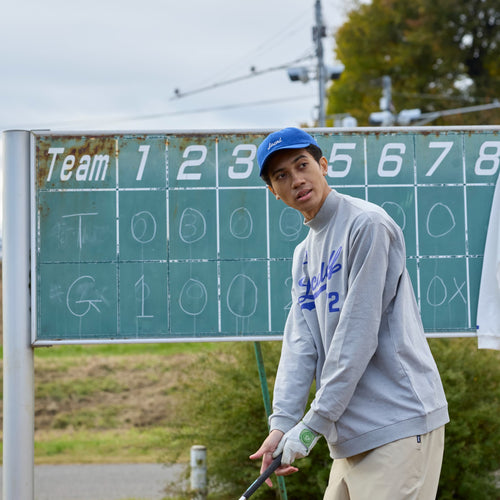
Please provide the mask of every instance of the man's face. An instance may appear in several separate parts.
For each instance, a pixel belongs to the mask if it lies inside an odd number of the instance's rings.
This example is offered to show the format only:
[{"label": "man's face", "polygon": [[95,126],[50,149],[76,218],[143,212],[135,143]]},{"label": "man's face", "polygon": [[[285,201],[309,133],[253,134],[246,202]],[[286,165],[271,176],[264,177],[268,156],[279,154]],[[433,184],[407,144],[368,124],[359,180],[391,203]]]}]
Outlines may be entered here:
[{"label": "man's face", "polygon": [[304,149],[286,149],[274,153],[269,161],[268,172],[271,183],[270,189],[277,199],[282,199],[285,204],[300,211],[307,221],[312,219],[317,213],[331,190],[328,185],[325,177],[327,173],[327,159],[323,156],[318,163],[309,152]]}]

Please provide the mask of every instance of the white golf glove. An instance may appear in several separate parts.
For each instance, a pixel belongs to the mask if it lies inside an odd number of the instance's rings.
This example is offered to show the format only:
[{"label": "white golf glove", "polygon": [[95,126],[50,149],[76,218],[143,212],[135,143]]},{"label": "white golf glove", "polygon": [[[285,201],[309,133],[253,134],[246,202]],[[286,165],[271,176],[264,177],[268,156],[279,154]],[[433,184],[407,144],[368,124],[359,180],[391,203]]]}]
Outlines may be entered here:
[{"label": "white golf glove", "polygon": [[308,427],[301,421],[297,425],[287,432],[282,438],[273,454],[273,458],[277,456],[281,453],[283,453],[281,461],[282,464],[291,464],[295,459],[306,457],[319,439],[321,435],[317,433]]}]

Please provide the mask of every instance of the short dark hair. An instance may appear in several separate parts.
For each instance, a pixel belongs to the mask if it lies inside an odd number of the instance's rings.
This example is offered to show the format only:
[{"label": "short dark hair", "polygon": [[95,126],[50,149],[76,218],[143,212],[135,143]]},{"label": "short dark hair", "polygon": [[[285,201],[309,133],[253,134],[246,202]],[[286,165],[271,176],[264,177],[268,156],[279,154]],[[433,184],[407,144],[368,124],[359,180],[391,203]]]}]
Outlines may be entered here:
[{"label": "short dark hair", "polygon": [[[319,163],[319,161],[323,155],[321,148],[313,144],[311,144],[304,148],[314,159],[316,161]],[[268,174],[268,170],[267,166],[268,164],[269,158],[268,158],[260,176],[267,185],[272,186],[270,178]]]}]

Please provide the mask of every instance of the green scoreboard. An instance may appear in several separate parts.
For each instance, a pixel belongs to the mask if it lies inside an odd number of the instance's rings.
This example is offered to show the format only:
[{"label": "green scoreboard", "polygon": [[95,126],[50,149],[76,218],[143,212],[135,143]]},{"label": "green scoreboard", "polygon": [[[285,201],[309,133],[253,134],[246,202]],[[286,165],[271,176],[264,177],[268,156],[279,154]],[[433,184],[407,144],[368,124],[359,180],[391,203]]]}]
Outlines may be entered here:
[{"label": "green scoreboard", "polygon": [[[268,131],[234,132],[101,133],[69,134],[50,132],[32,133],[32,292],[33,344],[152,341],[259,340],[280,338],[290,305],[291,261],[294,248],[308,233],[301,214],[273,198],[260,178],[256,155],[257,147]],[[499,128],[475,128],[311,129],[328,161],[328,183],[337,191],[374,202],[384,208],[402,228],[406,240],[407,265],[428,334],[475,334],[476,312],[486,232],[500,160]]]}]

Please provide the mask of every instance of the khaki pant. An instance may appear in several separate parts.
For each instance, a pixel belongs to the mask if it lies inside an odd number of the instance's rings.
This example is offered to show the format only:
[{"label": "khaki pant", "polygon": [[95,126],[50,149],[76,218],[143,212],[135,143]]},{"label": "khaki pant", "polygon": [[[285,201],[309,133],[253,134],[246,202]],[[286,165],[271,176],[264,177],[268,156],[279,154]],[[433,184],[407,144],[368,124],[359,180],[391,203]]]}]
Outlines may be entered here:
[{"label": "khaki pant", "polygon": [[424,435],[402,439],[352,457],[334,460],[330,475],[329,483],[324,496],[324,500],[430,500],[435,499],[438,485],[444,448],[444,426]]}]

